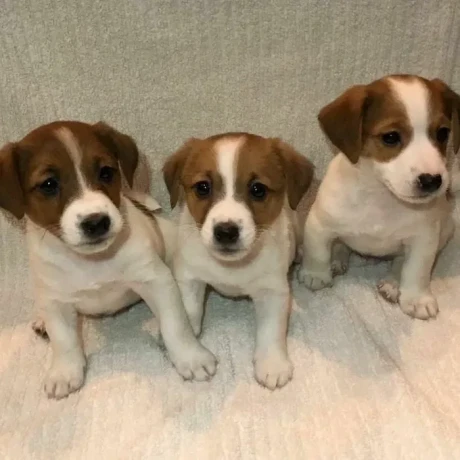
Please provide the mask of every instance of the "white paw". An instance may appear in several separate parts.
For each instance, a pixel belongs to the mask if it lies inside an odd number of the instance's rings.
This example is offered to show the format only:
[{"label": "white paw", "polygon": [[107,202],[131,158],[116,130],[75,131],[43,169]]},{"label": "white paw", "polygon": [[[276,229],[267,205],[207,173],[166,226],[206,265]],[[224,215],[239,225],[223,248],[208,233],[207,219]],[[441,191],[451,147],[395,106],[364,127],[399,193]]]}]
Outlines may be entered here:
[{"label": "white paw", "polygon": [[271,390],[285,386],[292,378],[293,374],[293,366],[288,357],[283,352],[273,352],[264,355],[256,356],[254,362],[255,378],[259,384]]},{"label": "white paw", "polygon": [[338,276],[342,275],[346,273],[348,269],[348,262],[338,259],[332,261],[331,266],[332,276]]},{"label": "white paw", "polygon": [[402,292],[400,296],[400,306],[402,311],[406,314],[414,318],[427,320],[426,319],[434,318],[438,315],[439,310],[436,298],[430,293],[426,293],[421,295],[407,295]]},{"label": "white paw", "polygon": [[377,285],[377,289],[380,295],[386,300],[391,303],[397,303],[399,300],[400,292],[399,287],[399,283],[395,280],[381,280]]},{"label": "white paw", "polygon": [[176,356],[171,356],[171,360],[179,373],[185,380],[189,380],[206,381],[211,379],[216,372],[217,366],[217,359],[210,351],[197,342],[195,345],[190,346],[186,349],[181,350],[180,354],[176,354]]},{"label": "white paw", "polygon": [[315,272],[307,270],[301,266],[297,274],[299,282],[303,284],[308,288],[312,290],[319,290],[332,285],[333,281],[332,274],[330,270],[323,272]]},{"label": "white paw", "polygon": [[61,358],[54,361],[47,375],[44,386],[45,391],[49,398],[61,399],[67,396],[71,393],[79,389],[84,384],[85,366],[85,359],[82,357],[69,357],[67,358]]}]

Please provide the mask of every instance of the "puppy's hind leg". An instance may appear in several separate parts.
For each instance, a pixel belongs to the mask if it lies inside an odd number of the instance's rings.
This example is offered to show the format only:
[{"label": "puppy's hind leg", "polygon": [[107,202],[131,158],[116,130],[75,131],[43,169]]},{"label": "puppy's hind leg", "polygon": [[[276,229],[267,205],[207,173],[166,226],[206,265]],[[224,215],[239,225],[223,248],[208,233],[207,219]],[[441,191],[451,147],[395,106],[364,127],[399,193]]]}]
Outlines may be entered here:
[{"label": "puppy's hind leg", "polygon": [[391,263],[391,267],[389,272],[385,278],[379,281],[377,285],[377,289],[380,295],[386,300],[391,303],[396,303],[399,301],[400,291],[399,280],[401,275],[401,271],[404,260],[404,256],[400,255],[395,257]]},{"label": "puppy's hind leg", "polygon": [[351,250],[344,244],[338,240],[333,243],[332,249],[332,255],[331,268],[333,276],[337,276],[342,275],[347,272],[349,265],[349,261]]}]

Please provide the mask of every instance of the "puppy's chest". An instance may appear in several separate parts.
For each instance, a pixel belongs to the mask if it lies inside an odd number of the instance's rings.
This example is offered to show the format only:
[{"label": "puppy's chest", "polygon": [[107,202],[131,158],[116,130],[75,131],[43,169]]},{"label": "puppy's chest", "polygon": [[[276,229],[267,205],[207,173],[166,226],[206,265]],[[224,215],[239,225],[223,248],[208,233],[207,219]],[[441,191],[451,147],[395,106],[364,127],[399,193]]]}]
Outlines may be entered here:
[{"label": "puppy's chest", "polygon": [[182,261],[179,263],[186,263],[190,272],[200,280],[211,286],[223,295],[232,297],[243,296],[252,296],[261,289],[274,288],[286,279],[289,262],[275,247],[271,252],[262,253],[259,257],[245,265],[241,266],[229,266],[223,265],[213,259],[203,250],[202,254],[198,256],[197,247],[195,247],[193,252],[182,254]]},{"label": "puppy's chest", "polygon": [[393,197],[362,190],[362,193],[348,195],[344,194],[336,199],[322,200],[323,205],[321,213],[324,219],[339,238],[354,250],[363,254],[382,256],[395,254],[401,250],[403,242],[414,235],[420,230],[420,226],[426,225],[427,217],[423,212],[416,211],[399,203]]}]

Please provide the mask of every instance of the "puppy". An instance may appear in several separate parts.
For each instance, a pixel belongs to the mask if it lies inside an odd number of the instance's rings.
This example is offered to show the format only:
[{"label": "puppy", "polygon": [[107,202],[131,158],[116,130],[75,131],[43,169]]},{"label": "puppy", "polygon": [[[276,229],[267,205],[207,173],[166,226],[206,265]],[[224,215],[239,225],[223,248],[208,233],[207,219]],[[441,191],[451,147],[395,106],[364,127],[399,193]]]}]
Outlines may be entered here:
[{"label": "puppy", "polygon": [[459,148],[458,126],[460,97],[439,79],[431,80],[409,75],[386,76],[368,85],[352,87],[319,112],[319,122],[326,136],[340,152],[331,162],[306,222],[304,234],[305,255],[298,279],[314,290],[331,285],[333,275],[344,273],[348,265],[349,248],[361,254],[382,257],[394,257],[390,276],[378,284],[378,290],[388,301],[398,302],[403,312],[415,318],[426,319],[435,317],[438,312],[437,302],[430,289],[431,273],[436,256],[453,233],[452,205],[448,192],[450,181],[447,144],[452,128],[454,152]]},{"label": "puppy", "polygon": [[269,139],[246,133],[227,133],[203,139],[190,139],[164,165],[164,178],[169,191],[172,209],[180,201],[181,207],[177,252],[173,260],[173,271],[195,334],[201,331],[206,284],[227,296],[249,296],[255,303],[257,330],[254,362],[256,381],[270,389],[283,386],[292,378],[293,368],[288,356],[286,338],[291,298],[287,275],[296,252],[296,231],[298,235],[295,209],[310,184],[313,174],[312,164],[280,139]]},{"label": "puppy", "polygon": [[0,152],[0,205],[18,218],[27,217],[27,238],[36,299],[53,349],[52,363],[45,384],[46,393],[53,398],[62,398],[81,387],[84,380],[85,359],[77,328],[77,314],[97,315],[114,313],[143,298],[159,320],[161,333],[170,358],[180,374],[187,379],[205,380],[215,373],[216,363],[214,356],[196,341],[181,300],[180,295],[170,270],[163,261],[170,249],[160,230],[169,232],[168,223],[148,211],[149,199],[145,198],[144,205],[121,194],[121,180],[120,167],[131,186],[138,160],[138,150],[133,140],[103,123],[93,125],[77,122],[56,122],[37,128],[19,142],[6,145]]}]

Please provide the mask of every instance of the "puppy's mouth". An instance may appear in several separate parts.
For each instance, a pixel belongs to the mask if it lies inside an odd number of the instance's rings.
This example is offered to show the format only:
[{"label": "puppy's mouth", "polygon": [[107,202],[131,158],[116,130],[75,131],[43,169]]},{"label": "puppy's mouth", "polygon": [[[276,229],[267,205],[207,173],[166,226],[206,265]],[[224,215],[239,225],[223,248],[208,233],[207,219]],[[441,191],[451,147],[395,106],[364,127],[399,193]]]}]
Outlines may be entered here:
[{"label": "puppy's mouth", "polygon": [[430,202],[445,192],[443,187],[433,192],[419,192],[412,194],[403,194],[397,191],[389,181],[383,180],[384,185],[389,189],[392,194],[402,201],[406,202],[410,204],[425,204]]},{"label": "puppy's mouth", "polygon": [[84,254],[89,254],[101,252],[109,248],[115,239],[116,235],[115,233],[111,233],[91,240],[86,240],[76,245],[71,246],[74,251]]},{"label": "puppy's mouth", "polygon": [[240,245],[234,246],[224,246],[213,244],[211,248],[211,253],[215,258],[227,261],[240,259],[245,256],[247,252],[246,248],[241,247]]}]

